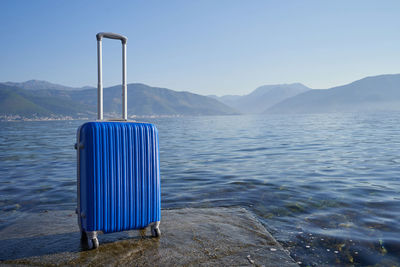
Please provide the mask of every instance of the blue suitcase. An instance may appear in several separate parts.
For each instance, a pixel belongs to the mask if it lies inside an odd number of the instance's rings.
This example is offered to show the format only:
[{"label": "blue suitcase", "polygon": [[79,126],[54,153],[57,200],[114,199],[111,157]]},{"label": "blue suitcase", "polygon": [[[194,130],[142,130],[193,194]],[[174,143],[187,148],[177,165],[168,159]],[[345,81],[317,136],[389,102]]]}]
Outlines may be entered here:
[{"label": "blue suitcase", "polygon": [[[159,224],[161,215],[158,131],[154,125],[147,123],[129,122],[127,118],[126,55],[126,37],[111,33],[98,33],[97,37],[98,49],[98,121],[85,123],[77,130],[77,141],[76,145],[78,162],[77,171],[77,193],[78,203],[77,208],[78,222],[82,235],[82,240],[89,249],[98,247],[99,243],[97,237],[97,233],[107,233],[135,229],[142,229],[150,225],[152,236],[160,236]],[[103,121],[103,102],[101,44],[102,37],[121,40],[123,49],[123,103],[122,120]]]}]

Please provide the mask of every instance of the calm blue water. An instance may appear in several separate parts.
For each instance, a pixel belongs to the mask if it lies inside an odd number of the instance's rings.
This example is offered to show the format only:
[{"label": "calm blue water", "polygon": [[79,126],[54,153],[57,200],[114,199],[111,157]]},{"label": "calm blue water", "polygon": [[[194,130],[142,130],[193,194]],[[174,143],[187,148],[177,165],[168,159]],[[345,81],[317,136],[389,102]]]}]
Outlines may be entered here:
[{"label": "calm blue water", "polygon": [[[273,235],[290,251],[293,258],[305,265],[375,265],[395,265],[400,261],[400,114],[347,114],[196,117],[147,119],[157,125],[160,135],[162,190],[162,208],[233,206],[245,207],[255,213]],[[50,122],[0,122],[0,229],[12,223],[17,217],[26,216],[30,212],[59,209],[74,210],[76,205],[76,156],[74,148],[76,128],[84,122],[78,121],[54,121]]]}]

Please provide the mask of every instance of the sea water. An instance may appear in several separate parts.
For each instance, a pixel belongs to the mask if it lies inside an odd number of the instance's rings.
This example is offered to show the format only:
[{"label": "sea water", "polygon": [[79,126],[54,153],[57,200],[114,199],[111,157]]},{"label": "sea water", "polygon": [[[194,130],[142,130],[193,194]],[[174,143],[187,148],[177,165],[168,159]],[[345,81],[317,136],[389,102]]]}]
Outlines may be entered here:
[{"label": "sea water", "polygon": [[[400,261],[400,113],[376,113],[368,114],[268,115],[156,118],[142,119],[156,124],[159,130],[162,208],[239,206],[251,210],[280,243],[290,251],[292,257],[303,265],[394,265]],[[28,220],[32,213],[38,213],[49,210],[74,210],[76,206],[76,152],[73,148],[76,138],[76,130],[84,121],[21,121],[17,122],[0,122],[0,230],[24,216]]]}]

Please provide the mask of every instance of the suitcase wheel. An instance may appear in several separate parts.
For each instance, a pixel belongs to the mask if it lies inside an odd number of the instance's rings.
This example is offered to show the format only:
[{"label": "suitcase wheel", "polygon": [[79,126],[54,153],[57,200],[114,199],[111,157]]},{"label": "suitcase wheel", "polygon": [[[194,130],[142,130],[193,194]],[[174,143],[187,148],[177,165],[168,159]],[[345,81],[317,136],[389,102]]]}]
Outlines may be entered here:
[{"label": "suitcase wheel", "polygon": [[99,247],[99,242],[97,236],[98,235],[94,232],[90,232],[89,234],[83,231],[81,235],[81,241],[84,247],[89,250],[91,249],[95,249]]},{"label": "suitcase wheel", "polygon": [[99,244],[99,242],[97,238],[98,237],[91,239],[87,239],[86,242],[86,249],[88,249],[89,250],[98,248]]},{"label": "suitcase wheel", "polygon": [[87,246],[88,244],[88,249],[95,249],[99,247],[99,242],[97,236],[96,238],[90,239],[88,239]]},{"label": "suitcase wheel", "polygon": [[151,227],[151,233],[153,237],[159,237],[161,236],[161,232],[159,228]]},{"label": "suitcase wheel", "polygon": [[161,236],[161,232],[159,228],[160,222],[161,221],[158,221],[154,222],[150,224],[151,228],[151,235],[154,237],[159,237]]}]

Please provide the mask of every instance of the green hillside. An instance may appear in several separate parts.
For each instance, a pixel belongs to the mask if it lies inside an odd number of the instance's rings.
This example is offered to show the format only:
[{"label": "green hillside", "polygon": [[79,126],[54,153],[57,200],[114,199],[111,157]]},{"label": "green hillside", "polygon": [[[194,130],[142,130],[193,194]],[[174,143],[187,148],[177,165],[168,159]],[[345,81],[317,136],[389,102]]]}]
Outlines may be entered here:
[{"label": "green hillside", "polygon": [[11,88],[6,88],[2,87],[4,88],[0,88],[0,115],[14,115],[27,116],[29,117],[34,115],[43,116],[47,116],[51,114],[51,112],[43,107],[40,106],[27,99],[16,92]]}]

